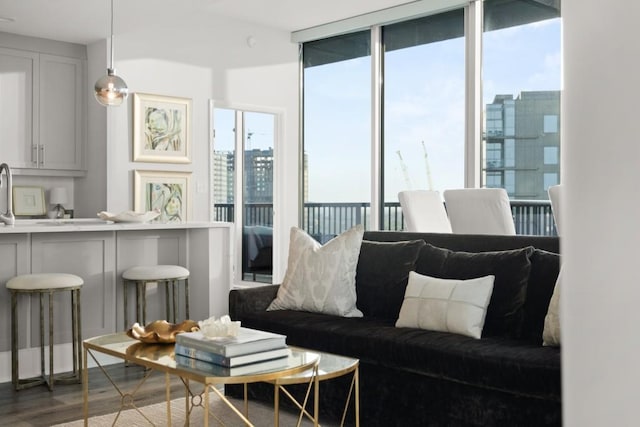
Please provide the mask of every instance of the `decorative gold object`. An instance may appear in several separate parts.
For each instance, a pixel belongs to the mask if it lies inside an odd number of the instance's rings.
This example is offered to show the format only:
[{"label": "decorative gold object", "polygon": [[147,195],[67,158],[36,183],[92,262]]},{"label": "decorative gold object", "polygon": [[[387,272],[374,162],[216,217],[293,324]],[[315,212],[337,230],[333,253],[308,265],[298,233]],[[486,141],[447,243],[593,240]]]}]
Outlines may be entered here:
[{"label": "decorative gold object", "polygon": [[127,335],[144,343],[163,344],[175,343],[175,338],[177,334],[184,332],[191,332],[199,330],[198,321],[186,320],[178,324],[169,323],[165,320],[157,320],[145,326],[142,326],[136,322],[132,326],[127,332]]}]

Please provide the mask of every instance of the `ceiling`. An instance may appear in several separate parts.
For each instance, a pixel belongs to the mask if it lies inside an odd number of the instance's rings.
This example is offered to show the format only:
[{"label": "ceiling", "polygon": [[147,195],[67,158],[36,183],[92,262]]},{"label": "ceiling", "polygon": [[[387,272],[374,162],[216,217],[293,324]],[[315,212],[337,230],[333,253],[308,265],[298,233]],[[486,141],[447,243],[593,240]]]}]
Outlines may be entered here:
[{"label": "ceiling", "polygon": [[[115,34],[154,28],[165,23],[175,29],[180,26],[206,25],[222,18],[232,18],[289,32],[307,28],[411,2],[405,0],[182,0],[114,0]],[[5,32],[83,44],[88,44],[109,36],[110,0],[0,0],[0,32]],[[4,22],[1,18],[11,18],[13,22]]]}]

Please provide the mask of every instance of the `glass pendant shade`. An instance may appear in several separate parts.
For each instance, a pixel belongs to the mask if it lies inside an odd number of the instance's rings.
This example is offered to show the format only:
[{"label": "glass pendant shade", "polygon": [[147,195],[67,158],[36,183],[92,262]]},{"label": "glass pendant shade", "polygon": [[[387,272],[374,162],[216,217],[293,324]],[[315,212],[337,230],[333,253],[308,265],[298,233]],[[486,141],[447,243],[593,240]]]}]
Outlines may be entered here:
[{"label": "glass pendant shade", "polygon": [[96,100],[102,105],[107,106],[117,106],[121,105],[128,95],[128,88],[124,80],[115,74],[115,70],[108,68],[106,77],[104,76],[97,80],[94,87]]},{"label": "glass pendant shade", "polygon": [[113,31],[114,12],[113,11],[113,0],[111,0],[110,44],[109,48],[110,52],[110,65],[107,69],[107,75],[102,77],[97,80],[94,86],[96,100],[103,106],[117,106],[121,105],[128,95],[128,88],[123,79],[116,75],[113,66],[114,62]]}]

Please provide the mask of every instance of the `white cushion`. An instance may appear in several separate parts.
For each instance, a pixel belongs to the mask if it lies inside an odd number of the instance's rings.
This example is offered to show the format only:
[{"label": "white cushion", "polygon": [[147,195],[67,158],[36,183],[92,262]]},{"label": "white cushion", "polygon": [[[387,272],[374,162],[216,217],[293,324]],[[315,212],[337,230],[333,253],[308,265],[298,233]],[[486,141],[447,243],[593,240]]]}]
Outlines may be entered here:
[{"label": "white cushion", "polygon": [[6,285],[7,289],[23,290],[56,289],[70,287],[77,287],[83,285],[83,279],[80,277],[72,274],[62,273],[42,273],[38,274],[31,274],[21,275],[11,278]]},{"label": "white cushion", "polygon": [[190,273],[189,270],[181,266],[175,265],[157,265],[153,266],[138,266],[129,268],[123,273],[122,278],[129,280],[146,280],[146,281],[175,279],[188,277]]},{"label": "white cushion", "polygon": [[401,205],[406,225],[407,231],[418,232],[451,233],[452,229],[445,208],[444,203],[438,191],[422,190],[414,190],[410,191],[402,191],[398,193],[398,198]]},{"label": "white cushion", "polygon": [[560,346],[560,328],[559,309],[560,285],[562,270],[561,270],[558,276],[545,318],[544,322],[543,337],[543,346]]},{"label": "white cushion", "polygon": [[443,195],[448,215],[453,233],[460,234],[479,234],[516,235],[515,225],[512,215],[509,197],[505,189],[501,188],[468,188],[462,189],[444,190]]},{"label": "white cushion", "polygon": [[487,309],[492,293],[495,276],[491,275],[467,280],[449,279],[441,279],[410,272],[404,300],[395,327],[411,327],[437,331],[454,333],[469,336],[475,338],[481,338]]},{"label": "white cushion", "polygon": [[275,299],[267,310],[280,310],[287,309],[322,313],[348,317],[362,317],[362,313],[356,306],[355,276],[364,230],[363,225],[358,225],[334,238],[322,246],[304,231],[296,227],[291,228],[287,271]]}]

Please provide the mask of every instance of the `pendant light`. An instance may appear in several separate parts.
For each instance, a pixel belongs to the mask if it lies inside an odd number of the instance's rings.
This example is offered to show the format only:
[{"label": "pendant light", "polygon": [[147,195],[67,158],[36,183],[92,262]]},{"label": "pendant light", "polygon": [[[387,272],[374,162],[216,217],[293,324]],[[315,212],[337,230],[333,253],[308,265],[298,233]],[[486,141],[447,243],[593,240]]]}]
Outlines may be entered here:
[{"label": "pendant light", "polygon": [[110,46],[110,64],[107,70],[107,75],[97,80],[94,87],[96,100],[102,105],[107,106],[119,106],[128,97],[128,88],[124,80],[115,74],[115,70],[113,66],[114,62],[113,34],[114,20],[114,13],[113,0],[111,0],[111,23]]}]

